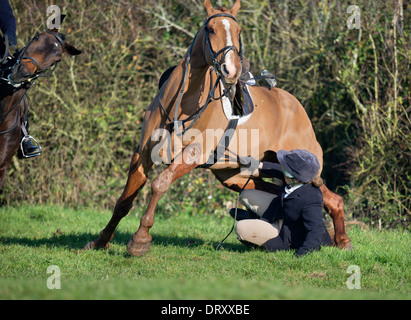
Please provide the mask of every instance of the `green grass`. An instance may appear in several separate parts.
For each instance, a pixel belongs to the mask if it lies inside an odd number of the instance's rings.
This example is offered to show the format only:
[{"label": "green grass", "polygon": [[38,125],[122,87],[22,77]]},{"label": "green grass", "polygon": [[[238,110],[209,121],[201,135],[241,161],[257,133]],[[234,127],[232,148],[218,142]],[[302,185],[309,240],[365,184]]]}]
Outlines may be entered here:
[{"label": "green grass", "polygon": [[[105,251],[82,251],[83,246],[97,235],[111,217],[111,212],[86,209],[76,210],[52,206],[0,207],[0,299],[318,299],[411,299],[410,285],[411,239],[410,233],[397,231],[367,231],[352,229],[349,234],[355,247],[354,251],[344,251],[334,248],[326,248],[302,258],[296,258],[292,252],[269,253],[261,250],[251,250],[241,245],[232,234],[227,240],[223,250],[215,251],[215,247],[231,228],[232,220],[228,215],[222,218],[211,216],[191,216],[183,212],[168,218],[158,215],[151,231],[153,238],[151,251],[144,257],[132,257],[127,254],[126,243],[138,227],[141,210],[135,209],[121,222],[109,250]],[[351,265],[359,265],[361,273],[361,290],[347,290],[347,268]],[[46,284],[49,275],[46,271],[49,265],[57,265],[61,272],[61,290],[48,290]]]}]

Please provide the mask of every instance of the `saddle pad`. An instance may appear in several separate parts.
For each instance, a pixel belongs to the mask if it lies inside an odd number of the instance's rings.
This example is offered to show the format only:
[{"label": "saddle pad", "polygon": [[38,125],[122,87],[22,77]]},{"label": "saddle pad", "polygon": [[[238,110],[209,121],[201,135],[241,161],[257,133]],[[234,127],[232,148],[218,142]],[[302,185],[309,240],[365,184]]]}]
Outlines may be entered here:
[{"label": "saddle pad", "polygon": [[[242,116],[236,115],[233,114],[233,107],[231,102],[228,98],[224,96],[222,99],[222,104],[224,113],[227,119],[230,120],[238,119],[238,125],[240,125],[246,122],[247,122],[251,115],[251,113],[247,115]],[[222,88],[223,86],[222,81],[220,87]],[[247,89],[248,91],[248,85],[246,85]]]}]

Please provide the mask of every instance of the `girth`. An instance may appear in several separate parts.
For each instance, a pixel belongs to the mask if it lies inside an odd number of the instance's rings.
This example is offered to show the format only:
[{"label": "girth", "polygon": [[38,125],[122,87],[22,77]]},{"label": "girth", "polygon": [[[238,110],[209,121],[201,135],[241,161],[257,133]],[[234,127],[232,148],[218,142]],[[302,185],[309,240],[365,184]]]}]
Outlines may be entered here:
[{"label": "girth", "polygon": [[228,147],[235,132],[236,128],[238,124],[238,118],[230,120],[224,132],[222,137],[218,143],[216,148],[210,156],[206,163],[199,166],[197,167],[202,168],[209,168],[213,165],[217,163],[225,153]]}]

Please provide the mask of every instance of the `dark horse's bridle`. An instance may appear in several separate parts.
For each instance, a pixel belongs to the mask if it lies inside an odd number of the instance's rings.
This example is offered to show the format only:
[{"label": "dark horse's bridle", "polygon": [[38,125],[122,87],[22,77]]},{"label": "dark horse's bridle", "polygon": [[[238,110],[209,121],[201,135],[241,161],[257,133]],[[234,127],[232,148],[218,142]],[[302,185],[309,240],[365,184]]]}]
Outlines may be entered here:
[{"label": "dark horse's bridle", "polygon": [[[13,65],[1,71],[6,72],[10,69],[8,77],[6,78],[1,75],[0,80],[6,81],[6,84],[14,87],[16,91],[25,84],[24,89],[25,91],[15,104],[6,112],[4,112],[4,99],[1,99],[0,104],[0,125],[7,116],[9,114],[17,107],[24,97],[31,86],[38,77],[43,77],[50,76],[58,65],[58,61],[47,68],[41,69],[39,64],[37,60],[30,56],[26,56],[25,54],[30,45],[35,41],[38,41],[40,34],[35,35],[19,53],[15,62]],[[22,82],[16,83],[9,77],[13,72],[14,68],[20,64],[22,59],[29,61],[34,64],[35,68],[34,74],[30,77]],[[13,131],[17,127],[19,119],[21,115],[20,109],[17,113],[16,120],[12,127],[4,131],[0,131],[0,135],[4,135]],[[62,47],[62,54],[65,49],[64,38],[60,35],[50,30],[45,31],[54,36]],[[28,111],[24,110],[23,115]]]},{"label": "dark horse's bridle", "polygon": [[[40,34],[36,34],[27,44],[20,52],[15,63],[10,67],[10,73],[7,78],[8,84],[9,84],[15,87],[19,87],[22,83],[14,83],[10,77],[15,67],[21,64],[21,60],[29,60],[35,67],[34,75],[22,82],[31,82],[39,77],[45,77],[51,75],[59,63],[57,62],[48,67],[42,70],[38,62],[35,58],[30,56],[26,56],[25,54],[27,50],[34,41],[38,41]],[[57,41],[58,41],[62,48],[62,54],[65,49],[65,45],[64,40],[62,36],[50,30],[45,31],[54,36]],[[49,69],[50,73],[46,73]]]},{"label": "dark horse's bridle", "polygon": [[[196,34],[189,49],[184,72],[182,85],[177,99],[174,117],[174,120],[171,119],[169,114],[162,104],[161,99],[166,85],[162,86],[159,98],[159,103],[168,120],[172,124],[177,135],[183,135],[188,129],[192,128],[212,100],[219,100],[225,97],[229,97],[228,94],[231,88],[227,90],[223,89],[223,94],[219,97],[215,99],[215,91],[221,79],[223,79],[221,72],[222,62],[230,50],[234,50],[239,56],[242,64],[243,58],[241,36],[239,37],[240,47],[240,51],[234,46],[227,46],[216,52],[213,50],[209,36],[209,30],[207,26],[210,20],[219,17],[227,17],[232,19],[237,22],[234,16],[226,13],[219,13],[207,18],[204,23],[204,30],[205,34],[203,48],[204,52],[203,55],[205,60],[206,58],[205,51],[207,46],[212,58],[213,68],[217,74],[217,78],[213,86],[212,72],[211,75],[210,88],[206,103],[187,118],[183,120],[178,120],[178,112],[184,92],[184,90],[188,75],[189,64],[191,59],[191,53],[198,34],[201,29]],[[225,54],[219,62],[217,57],[222,54],[223,53]],[[185,122],[191,121],[189,126],[185,128]],[[182,130],[178,131],[181,124]]]}]

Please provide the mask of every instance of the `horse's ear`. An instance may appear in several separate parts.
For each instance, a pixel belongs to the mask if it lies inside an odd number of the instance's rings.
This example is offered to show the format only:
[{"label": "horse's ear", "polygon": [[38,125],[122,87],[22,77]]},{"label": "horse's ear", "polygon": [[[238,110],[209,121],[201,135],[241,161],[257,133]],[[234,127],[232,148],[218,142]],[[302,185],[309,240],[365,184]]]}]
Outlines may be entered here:
[{"label": "horse's ear", "polygon": [[66,16],[65,14],[61,14],[60,17],[60,26],[62,24]]},{"label": "horse's ear", "polygon": [[236,0],[235,4],[233,6],[230,10],[231,11],[229,11],[231,15],[235,17],[237,14],[241,6],[240,0]]},{"label": "horse's ear", "polygon": [[77,49],[73,46],[71,44],[65,43],[65,52],[68,53],[68,54],[73,56],[74,55],[78,55],[82,53],[83,52]]},{"label": "horse's ear", "polygon": [[209,17],[213,14],[215,10],[212,5],[210,1],[211,0],[205,0],[204,2],[204,6],[206,10],[207,14],[208,18]]}]

